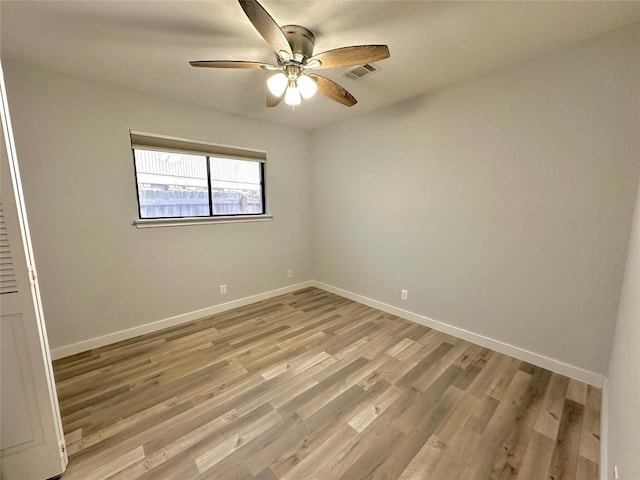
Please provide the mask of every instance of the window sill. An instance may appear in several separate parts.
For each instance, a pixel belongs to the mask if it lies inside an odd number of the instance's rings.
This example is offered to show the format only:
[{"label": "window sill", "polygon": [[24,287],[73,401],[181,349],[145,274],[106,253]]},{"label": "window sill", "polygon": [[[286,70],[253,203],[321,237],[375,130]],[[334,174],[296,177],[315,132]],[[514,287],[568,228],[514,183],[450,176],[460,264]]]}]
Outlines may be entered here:
[{"label": "window sill", "polygon": [[166,227],[185,226],[207,224],[236,223],[262,222],[272,220],[273,216],[269,214],[263,215],[245,215],[223,216],[195,218],[162,218],[136,219],[132,224],[138,228],[147,228]]}]

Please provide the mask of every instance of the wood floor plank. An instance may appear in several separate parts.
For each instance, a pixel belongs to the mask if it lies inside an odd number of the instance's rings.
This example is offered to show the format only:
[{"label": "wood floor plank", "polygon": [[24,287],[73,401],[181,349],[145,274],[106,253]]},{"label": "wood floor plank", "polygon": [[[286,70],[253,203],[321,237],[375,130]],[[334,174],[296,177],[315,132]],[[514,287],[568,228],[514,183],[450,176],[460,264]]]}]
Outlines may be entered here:
[{"label": "wood floor plank", "polygon": [[576,478],[583,480],[599,480],[599,469],[597,463],[592,462],[584,457],[580,456],[578,459]]},{"label": "wood floor plank", "polygon": [[518,473],[516,478],[519,480],[527,479],[528,480],[543,480],[547,478],[547,473],[549,469],[553,455],[555,444],[554,440],[536,431],[531,434],[529,442]]},{"label": "wood floor plank", "polygon": [[582,429],[584,406],[576,401],[566,398],[553,457],[548,475],[550,479],[555,480],[570,478],[577,478],[580,436]]},{"label": "wood floor plank", "polygon": [[[458,391],[455,387],[446,390],[435,400],[435,396],[429,396],[429,389],[425,394],[429,401],[435,401],[435,406],[429,413],[421,418],[417,418],[413,428],[387,452],[386,458],[374,469],[370,478],[372,479],[398,478],[407,467],[411,461],[441,424],[459,397]],[[459,368],[452,365],[447,371],[456,374]]]},{"label": "wood floor plank", "polygon": [[387,480],[596,479],[599,467],[601,390],[440,332],[311,287],[56,361],[54,367],[70,463],[62,479],[183,480],[383,479]]},{"label": "wood floor plank", "polygon": [[340,459],[342,466],[333,462],[329,468],[325,467],[314,477],[318,480],[329,478],[347,480],[372,478],[377,470],[388,458],[389,452],[393,446],[402,442],[406,435],[391,424],[385,424],[380,430],[366,434],[357,443],[358,448],[354,448],[354,442],[345,449],[347,453]]},{"label": "wood floor plank", "polygon": [[99,465],[95,465],[90,463],[81,468],[74,471],[65,473],[65,479],[70,480],[101,480],[109,477],[136,462],[144,458],[144,452],[141,446],[119,455],[118,455]]},{"label": "wood floor plank", "polygon": [[155,441],[148,442],[144,445],[148,466],[152,468],[190,448],[190,447],[199,443],[204,439],[209,437],[226,427],[232,422],[238,419],[239,415],[235,409],[232,409],[220,416],[218,416],[205,423],[204,419],[198,418],[200,424],[196,427],[179,431],[187,431],[182,436],[177,437],[175,430],[164,435],[162,445]]},{"label": "wood floor plank", "polygon": [[268,414],[243,428],[236,431],[231,436],[227,436],[213,447],[195,459],[196,465],[201,474],[206,471],[236,450],[242,447],[246,443],[277,423],[282,419],[277,411],[273,411]]},{"label": "wood floor plank", "polygon": [[[323,443],[318,446],[299,462],[295,461],[300,457],[294,457],[294,464],[290,469],[277,476],[281,480],[314,479],[318,478],[322,469],[328,467],[329,462],[336,462],[340,461],[347,451],[346,447],[358,433],[347,424],[345,424]],[[333,455],[328,453],[333,451]]]},{"label": "wood floor plank", "polygon": [[541,406],[542,400],[551,376],[549,371],[536,367],[526,371],[531,372],[532,380],[528,387],[522,402],[519,406],[517,415],[512,425],[511,430],[506,438],[502,443],[502,452],[500,456],[494,463],[494,477],[502,480],[515,479],[518,473],[530,439],[530,432],[532,431]]},{"label": "wood floor plank", "polygon": [[269,465],[273,471],[285,471],[297,463],[313,450],[314,446],[321,444],[344,424],[343,419],[352,418],[355,413],[360,411],[383,391],[387,390],[389,385],[383,381],[366,391],[356,386],[352,387],[337,398],[327,404],[304,421],[295,414],[291,414],[300,421],[283,435],[264,447],[261,451],[252,454],[247,460],[247,464],[252,472],[259,471]]},{"label": "wood floor plank", "polygon": [[588,386],[583,383],[573,379],[572,378],[569,382],[567,393],[567,399],[571,400],[584,406],[586,406],[587,402]]},{"label": "wood floor plank", "polygon": [[348,423],[351,427],[359,433],[363,432],[367,427],[401,396],[402,390],[396,386],[392,386],[387,389],[363,409],[350,419]]},{"label": "wood floor plank", "polygon": [[597,465],[599,463],[600,441],[600,422],[599,413],[591,408],[585,408],[582,428],[580,437],[579,454],[582,457]]},{"label": "wood floor plank", "polygon": [[534,428],[538,432],[554,440],[556,439],[566,396],[569,380],[568,378],[560,375],[553,375],[548,386],[543,403]]},{"label": "wood floor plank", "polygon": [[451,445],[447,445],[446,449],[442,455],[430,470],[430,478],[449,478],[464,479],[473,478],[471,473],[484,459],[475,457],[472,453],[478,450],[478,446],[482,443],[482,436],[468,424],[461,428],[459,432],[452,441]]},{"label": "wood floor plank", "polygon": [[[355,385],[338,398],[329,403],[302,422],[304,430],[299,431],[302,435],[294,435],[296,441],[290,445],[288,439],[280,443],[279,451],[271,464],[272,471],[280,476],[293,468],[305,458],[315,451],[316,447],[321,445],[341,428],[346,422],[350,418],[380,392],[389,386],[384,381],[365,391]],[[287,445],[282,449],[283,444]]]},{"label": "wood floor plank", "polygon": [[413,458],[399,477],[399,480],[422,480],[432,471],[443,456],[444,451],[447,447],[446,443],[435,434],[433,434]]}]

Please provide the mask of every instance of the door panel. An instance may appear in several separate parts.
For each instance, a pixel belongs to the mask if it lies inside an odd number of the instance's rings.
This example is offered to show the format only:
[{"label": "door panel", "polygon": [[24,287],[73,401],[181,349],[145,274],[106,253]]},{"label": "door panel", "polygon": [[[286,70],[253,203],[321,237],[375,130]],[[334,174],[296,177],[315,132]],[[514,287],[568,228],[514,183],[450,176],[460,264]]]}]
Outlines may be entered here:
[{"label": "door panel", "polygon": [[2,288],[0,295],[0,401],[0,479],[5,480],[42,480],[58,475],[64,471],[67,461],[48,344],[26,214],[7,106],[2,69],[0,61],[0,111],[4,133],[0,138],[0,210],[3,214],[1,246],[2,270],[5,286],[11,283],[5,280],[11,275],[15,284],[9,288]]},{"label": "door panel", "polygon": [[3,310],[1,322],[1,363],[8,368],[2,368],[1,386],[2,396],[2,402],[0,407],[3,420],[2,422],[1,441],[3,452],[10,454],[22,449],[29,448],[42,443],[43,437],[37,406],[34,400],[36,396],[36,389],[33,383],[33,377],[30,373],[32,370],[27,353],[28,349],[23,326],[23,319],[21,314],[5,315]]}]

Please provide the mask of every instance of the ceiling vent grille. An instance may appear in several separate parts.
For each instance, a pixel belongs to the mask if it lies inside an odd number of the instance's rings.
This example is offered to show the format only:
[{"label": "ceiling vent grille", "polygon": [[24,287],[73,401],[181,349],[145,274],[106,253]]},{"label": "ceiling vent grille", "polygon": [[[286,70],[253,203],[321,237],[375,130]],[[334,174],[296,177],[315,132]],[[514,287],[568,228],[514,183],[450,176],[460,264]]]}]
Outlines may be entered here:
[{"label": "ceiling vent grille", "polygon": [[343,75],[346,76],[344,77],[354,80],[360,79],[364,77],[372,74],[380,70],[380,67],[374,64],[364,64],[364,65],[356,67]]}]

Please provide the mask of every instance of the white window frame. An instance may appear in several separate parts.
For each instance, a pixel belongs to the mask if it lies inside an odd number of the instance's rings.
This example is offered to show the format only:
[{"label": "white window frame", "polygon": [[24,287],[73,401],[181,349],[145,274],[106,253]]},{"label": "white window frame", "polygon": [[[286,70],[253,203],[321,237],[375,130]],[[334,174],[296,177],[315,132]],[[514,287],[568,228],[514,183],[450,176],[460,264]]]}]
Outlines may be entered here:
[{"label": "white window frame", "polygon": [[[136,193],[136,201],[138,216],[132,224],[138,228],[180,226],[219,223],[257,222],[273,220],[273,216],[269,212],[268,205],[266,179],[266,151],[214,143],[210,142],[156,134],[134,130],[130,130],[130,135]],[[185,217],[140,218],[140,201],[135,160],[135,149],[143,150],[171,152],[210,157],[227,158],[246,161],[253,161],[262,163],[262,189],[263,213],[259,214],[231,215],[217,215]],[[209,195],[212,195],[210,180],[208,184]]]}]

